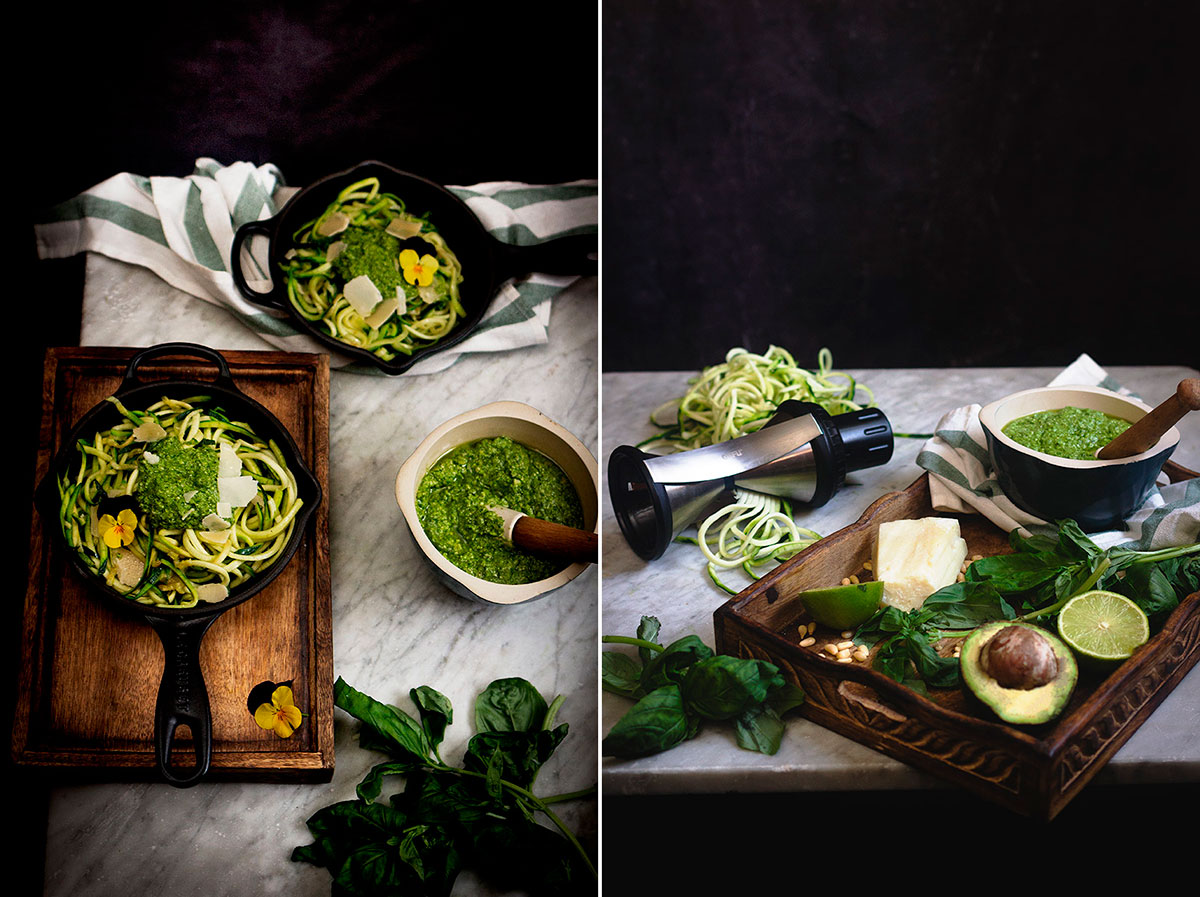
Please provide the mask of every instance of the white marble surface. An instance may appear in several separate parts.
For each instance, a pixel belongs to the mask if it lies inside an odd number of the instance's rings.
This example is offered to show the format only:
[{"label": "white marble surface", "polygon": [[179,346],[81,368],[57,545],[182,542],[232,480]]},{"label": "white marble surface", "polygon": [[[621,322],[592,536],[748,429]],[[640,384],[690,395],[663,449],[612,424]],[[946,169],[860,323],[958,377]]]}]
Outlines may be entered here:
[{"label": "white marble surface", "polygon": [[[574,433],[595,454],[598,437],[597,278],[582,278],[554,301],[548,344],[505,353],[467,356],[437,375],[388,377],[332,372],[330,392],[330,520],[333,604],[333,672],[366,694],[411,710],[408,689],[426,683],[450,697],[456,713],[441,753],[456,762],[473,730],[473,697],[496,677],[524,676],[548,697],[566,695],[558,720],[569,724],[571,732],[537,779],[539,795],[582,790],[597,783],[597,573],[594,567],[545,599],[514,607],[485,606],[457,597],[434,580],[407,534],[392,492],[398,466],[426,433],[447,418],[492,401],[510,399],[530,403]],[[305,785],[203,783],[183,791],[164,784],[101,784],[54,788],[50,799],[44,892],[47,896],[169,893],[175,895],[328,895],[329,871],[288,859],[294,846],[311,842],[304,822],[314,811],[353,796],[355,786],[381,755],[358,748],[356,722],[339,710],[335,712],[335,773],[330,783]],[[218,349],[271,349],[223,310],[175,290],[144,270],[99,256],[89,256],[81,344],[143,346],[169,340],[201,342]],[[560,815],[583,839],[594,843],[598,824],[597,799],[560,804]],[[456,883],[454,895],[492,894],[488,887],[466,873]]]},{"label": "white marble surface", "polygon": [[[602,786],[605,794],[618,794],[905,789],[947,787],[937,779],[806,720],[792,716],[780,752],[770,757],[737,748],[731,727],[705,726],[698,737],[657,755],[635,760],[602,759]],[[713,612],[730,597],[708,581],[703,557],[694,545],[672,544],[661,558],[645,563],[629,549],[614,518],[606,487],[603,499],[602,634],[633,635],[643,613],[659,617],[666,642],[693,632],[714,646]],[[1045,385],[1060,369],[851,370],[852,374],[872,389],[896,432],[929,433],[945,411],[972,402],[984,403],[1020,389]],[[1200,667],[1196,667],[1105,767],[1094,781],[1114,783],[1200,782]],[[616,446],[635,443],[658,432],[647,420],[652,408],[681,395],[692,372],[606,373],[602,377],[603,466]],[[922,473],[914,461],[923,440],[897,438],[894,455],[887,465],[854,473],[826,506],[797,514],[797,523],[827,535],[855,521],[870,504],[885,493],[907,487]],[[1111,374],[1153,406],[1173,393],[1181,378],[1199,375],[1193,368],[1165,367],[1108,367]],[[1200,415],[1192,414],[1181,423],[1182,440],[1172,459],[1189,468],[1200,471]],[[601,702],[601,734],[606,733],[631,704],[627,699],[604,692]],[[750,582],[730,572],[724,581],[741,589]],[[1063,367],[1078,354],[1077,350],[1063,360]]]}]

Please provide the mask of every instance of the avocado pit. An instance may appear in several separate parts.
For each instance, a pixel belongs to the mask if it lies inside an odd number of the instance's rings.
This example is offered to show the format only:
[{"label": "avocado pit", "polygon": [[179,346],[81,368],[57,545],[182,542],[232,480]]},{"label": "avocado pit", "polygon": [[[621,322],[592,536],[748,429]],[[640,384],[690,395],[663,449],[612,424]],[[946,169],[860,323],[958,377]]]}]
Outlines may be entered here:
[{"label": "avocado pit", "polygon": [[1052,681],[1058,674],[1058,661],[1052,646],[1044,636],[1032,629],[1020,626],[1009,626],[1002,629],[981,647],[980,660],[983,670],[1002,687],[1016,689],[1027,690],[1043,686]]}]

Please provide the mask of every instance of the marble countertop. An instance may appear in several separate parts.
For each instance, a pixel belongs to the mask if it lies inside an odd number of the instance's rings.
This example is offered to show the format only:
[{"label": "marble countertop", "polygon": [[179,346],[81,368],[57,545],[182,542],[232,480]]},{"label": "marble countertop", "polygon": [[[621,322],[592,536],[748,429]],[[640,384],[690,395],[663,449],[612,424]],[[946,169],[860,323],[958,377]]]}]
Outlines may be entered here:
[{"label": "marble countertop", "polygon": [[[408,689],[426,683],[450,697],[456,712],[441,753],[456,764],[473,729],[471,708],[476,694],[497,677],[526,677],[547,697],[566,696],[557,719],[570,725],[568,736],[538,776],[539,795],[583,790],[597,783],[597,569],[591,568],[545,599],[511,607],[488,606],[461,599],[435,580],[404,531],[392,484],[401,463],[431,429],[456,414],[502,399],[531,404],[575,434],[595,454],[598,441],[598,279],[581,278],[553,301],[548,344],[501,353],[466,355],[443,373],[386,377],[332,371],[330,390],[330,529],[332,566],[333,672],[361,691],[410,710]],[[329,895],[329,871],[288,859],[294,846],[311,842],[304,820],[328,804],[354,797],[355,786],[381,755],[358,748],[356,721],[338,709],[335,713],[335,773],[324,784],[259,784],[204,782],[186,790],[159,783],[106,783],[52,788],[48,813],[44,895],[171,893],[175,895]],[[272,349],[222,309],[178,291],[145,270],[96,255],[88,255],[81,336],[82,345],[145,346],[174,339],[201,342],[217,349]],[[598,800],[585,798],[555,807],[584,843],[597,843]],[[463,873],[454,894],[494,894],[485,884]]]},{"label": "marble countertop", "polygon": [[[779,753],[769,757],[737,748],[732,727],[706,726],[697,737],[658,755],[632,760],[602,759],[602,784],[605,795],[789,791],[834,791],[947,788],[940,780],[802,718],[792,716]],[[693,633],[714,645],[713,612],[730,597],[707,578],[703,556],[694,545],[672,544],[661,558],[645,563],[626,545],[605,493],[602,526],[602,634],[633,635],[643,613],[658,616],[665,642]],[[852,370],[848,372],[870,387],[896,432],[930,433],[944,412],[971,402],[984,403],[1021,389],[1045,385],[1059,368],[984,368],[931,370]],[[1116,783],[1200,782],[1200,665],[1184,679],[1096,777],[1095,782]],[[659,405],[681,395],[694,372],[607,373],[602,376],[603,466],[616,446],[636,443],[656,433],[647,416]],[[797,524],[827,535],[857,520],[867,507],[885,493],[906,488],[923,472],[914,462],[923,439],[897,438],[893,457],[885,466],[856,472],[825,506],[796,513]],[[1181,378],[1198,376],[1197,370],[1179,366],[1107,368],[1112,376],[1153,406],[1172,394]],[[1192,414],[1180,423],[1182,439],[1172,459],[1188,468],[1200,471],[1200,415]],[[605,692],[601,700],[601,734],[606,733],[630,706],[628,699]],[[727,583],[741,589],[750,582],[730,572]]]}]

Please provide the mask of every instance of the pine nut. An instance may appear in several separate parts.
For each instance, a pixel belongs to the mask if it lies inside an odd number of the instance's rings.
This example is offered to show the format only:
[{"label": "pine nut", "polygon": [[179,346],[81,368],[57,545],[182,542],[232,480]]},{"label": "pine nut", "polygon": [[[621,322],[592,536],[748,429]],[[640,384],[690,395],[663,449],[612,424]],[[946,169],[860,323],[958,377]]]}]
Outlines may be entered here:
[{"label": "pine nut", "polygon": [[859,580],[856,574],[852,574],[849,578],[851,584],[859,584]]},{"label": "pine nut", "polygon": [[841,632],[842,639],[847,639],[852,638],[853,632],[849,630]]},{"label": "pine nut", "polygon": [[851,640],[845,640],[837,643],[837,648],[840,650],[855,647],[855,643]]},{"label": "pine nut", "polygon": [[811,637],[807,637],[803,639],[799,643],[801,647],[808,647],[815,644],[815,638]]},{"label": "pine nut", "polygon": [[840,656],[837,658],[837,662],[842,663],[853,663],[853,658],[849,656],[841,657]]},{"label": "pine nut", "polygon": [[847,576],[847,578],[843,578],[841,581],[841,585],[847,585],[851,584],[850,580]]},{"label": "pine nut", "polygon": [[829,643],[824,646],[825,651],[832,656],[836,656],[838,652],[837,648],[833,643]]}]

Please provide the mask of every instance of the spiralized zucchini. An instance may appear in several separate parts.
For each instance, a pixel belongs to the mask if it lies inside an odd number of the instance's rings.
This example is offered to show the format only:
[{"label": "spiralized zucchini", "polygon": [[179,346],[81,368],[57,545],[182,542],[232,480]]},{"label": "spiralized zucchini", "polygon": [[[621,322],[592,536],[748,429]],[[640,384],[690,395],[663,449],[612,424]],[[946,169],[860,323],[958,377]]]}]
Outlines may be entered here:
[{"label": "spiralized zucchini", "polygon": [[726,585],[718,575],[719,571],[740,568],[753,580],[762,576],[757,568],[786,560],[822,538],[816,531],[796,526],[790,506],[784,499],[735,487],[733,501],[712,514],[698,525],[695,541],[706,558],[708,575],[719,588],[734,595],[738,590]]},{"label": "spiralized zucchini", "polygon": [[[403,201],[394,194],[381,192],[378,178],[371,177],[347,186],[320,216],[306,223],[293,236],[294,246],[281,266],[286,278],[288,300],[300,316],[324,329],[333,339],[370,352],[386,362],[436,343],[449,334],[465,313],[458,291],[463,278],[460,262],[428,219],[408,212]],[[400,308],[377,327],[372,327],[345,298],[343,278],[335,268],[329,249],[341,239],[341,232],[325,235],[318,233],[323,223],[336,215],[347,215],[349,228],[373,228],[383,230],[397,220],[421,225],[421,232],[414,235],[428,244],[439,265],[432,285],[423,287],[400,280],[403,297]],[[394,263],[400,271],[398,255]]]},{"label": "spiralized zucchini", "polygon": [[[693,449],[739,437],[756,431],[766,424],[780,404],[790,399],[817,403],[832,415],[874,406],[874,392],[847,373],[832,370],[832,353],[826,347],[819,350],[817,370],[799,368],[790,352],[773,345],[760,355],[739,347],[729,350],[723,363],[704,368],[698,376],[689,380],[689,388],[683,396],[663,404],[651,413],[651,422],[665,431],[645,441],[640,446],[675,451]],[[864,405],[858,401],[860,391],[868,399]]]},{"label": "spiralized zucchini", "polygon": [[[640,447],[671,453],[703,447],[753,433],[765,425],[784,401],[798,400],[816,403],[833,415],[875,405],[872,391],[849,374],[832,369],[832,353],[825,347],[819,351],[816,371],[799,367],[790,353],[772,344],[764,354],[754,354],[741,347],[729,350],[723,363],[704,368],[682,397],[663,404],[651,414],[651,422],[664,431],[640,443]],[[739,568],[753,580],[761,577],[759,568],[786,560],[820,539],[819,533],[796,526],[789,503],[777,497],[736,488],[731,503],[720,508],[699,524],[696,538],[680,537],[697,544],[707,560],[707,573],[715,585],[732,595],[739,591],[722,582],[719,572]],[[867,400],[865,405],[858,402],[860,391]]]},{"label": "spiralized zucchini", "polygon": [[[245,423],[229,419],[219,407],[207,407],[208,397],[199,396],[181,400],[165,398],[143,410],[127,409],[117,398],[109,398],[126,419],[114,426],[78,443],[78,463],[57,479],[60,503],[59,521],[65,539],[87,567],[123,596],[143,604],[190,608],[198,603],[197,589],[205,584],[219,583],[231,590],[267,569],[278,560],[291,537],[297,514],[303,504],[296,481],[275,441],[264,441]],[[256,479],[259,493],[249,505],[234,509],[230,528],[220,532],[152,527],[141,511],[131,544],[111,549],[105,542],[99,528],[102,501],[136,506],[135,492],[139,461],[154,444],[136,440],[133,429],[151,418],[186,446],[229,443],[242,461],[242,473]],[[122,553],[130,553],[141,563],[141,577],[135,585],[124,583],[117,577]]]}]

